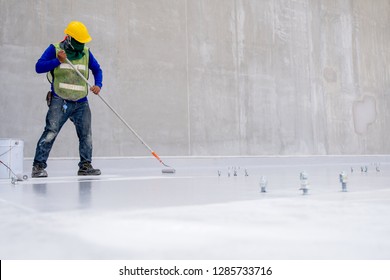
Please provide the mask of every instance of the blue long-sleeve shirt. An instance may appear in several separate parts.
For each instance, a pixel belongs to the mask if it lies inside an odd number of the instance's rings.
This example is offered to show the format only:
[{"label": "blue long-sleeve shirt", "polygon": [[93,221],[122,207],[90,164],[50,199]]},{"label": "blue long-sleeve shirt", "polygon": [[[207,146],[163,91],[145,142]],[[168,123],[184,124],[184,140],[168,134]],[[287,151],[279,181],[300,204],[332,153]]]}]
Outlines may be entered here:
[{"label": "blue long-sleeve shirt", "polygon": [[[56,55],[56,51],[55,46],[51,44],[44,52],[40,58],[37,62],[35,67],[37,73],[45,73],[49,72],[53,70],[61,64]],[[92,71],[94,78],[95,82],[94,84],[102,89],[103,73],[98,62],[95,58],[89,49],[89,63],[88,68]],[[87,100],[87,97],[78,100],[78,102],[82,102]],[[53,84],[51,84],[51,90],[55,95]]]}]

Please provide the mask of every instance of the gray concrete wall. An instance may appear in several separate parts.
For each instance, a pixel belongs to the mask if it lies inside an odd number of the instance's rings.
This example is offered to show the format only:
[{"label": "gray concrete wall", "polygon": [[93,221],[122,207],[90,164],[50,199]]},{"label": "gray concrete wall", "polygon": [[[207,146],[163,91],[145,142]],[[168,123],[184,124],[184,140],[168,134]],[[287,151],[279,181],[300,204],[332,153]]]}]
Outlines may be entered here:
[{"label": "gray concrete wall", "polygon": [[[49,86],[44,75],[35,74],[35,63],[48,44],[64,39],[63,31],[70,20],[80,20],[86,24],[93,38],[89,46],[104,70],[104,86],[102,94],[160,156],[215,155],[383,154],[390,153],[390,69],[390,0],[382,0],[191,0],[63,1],[28,1],[0,0],[0,138],[19,138],[25,140],[25,157],[33,157],[36,143],[42,131],[47,108],[44,99]],[[139,156],[150,154],[98,98],[91,95],[89,99],[93,112],[94,156]],[[52,151],[52,157],[78,157],[78,142],[73,126],[69,121],[59,136]]]}]

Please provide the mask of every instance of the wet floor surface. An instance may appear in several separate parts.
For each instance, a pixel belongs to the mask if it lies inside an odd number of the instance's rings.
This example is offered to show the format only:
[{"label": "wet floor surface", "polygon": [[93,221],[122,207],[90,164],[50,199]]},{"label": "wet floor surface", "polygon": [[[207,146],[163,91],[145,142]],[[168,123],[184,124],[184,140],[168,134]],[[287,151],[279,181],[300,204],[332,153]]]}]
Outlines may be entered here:
[{"label": "wet floor surface", "polygon": [[[126,159],[99,159],[93,164],[102,169],[102,176],[84,177],[75,176],[78,162],[70,160],[54,160],[48,165],[49,178],[31,179],[13,184],[10,179],[0,179],[0,259],[390,259],[390,225],[387,221],[390,217],[390,166],[387,157],[337,158],[292,159],[257,158],[183,159],[170,159],[176,170],[176,174],[162,174],[159,166],[148,160]],[[302,195],[300,176],[301,171],[307,172],[308,194]],[[347,192],[342,191],[339,175],[343,170],[348,175]],[[260,184],[261,176],[265,176],[267,181],[266,192],[262,194]],[[25,171],[29,172],[29,162],[25,162]]]}]

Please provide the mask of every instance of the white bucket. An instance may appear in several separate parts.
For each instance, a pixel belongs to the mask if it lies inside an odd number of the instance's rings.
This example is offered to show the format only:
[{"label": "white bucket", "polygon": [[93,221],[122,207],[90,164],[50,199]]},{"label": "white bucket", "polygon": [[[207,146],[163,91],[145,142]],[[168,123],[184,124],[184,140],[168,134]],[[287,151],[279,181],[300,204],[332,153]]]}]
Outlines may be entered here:
[{"label": "white bucket", "polygon": [[[5,179],[10,178],[14,176],[11,169],[15,174],[23,174],[23,163],[24,157],[23,155],[24,143],[22,140],[12,139],[0,139],[0,161],[3,163],[0,163],[0,179]],[[10,170],[4,165],[7,165],[11,170]]]}]

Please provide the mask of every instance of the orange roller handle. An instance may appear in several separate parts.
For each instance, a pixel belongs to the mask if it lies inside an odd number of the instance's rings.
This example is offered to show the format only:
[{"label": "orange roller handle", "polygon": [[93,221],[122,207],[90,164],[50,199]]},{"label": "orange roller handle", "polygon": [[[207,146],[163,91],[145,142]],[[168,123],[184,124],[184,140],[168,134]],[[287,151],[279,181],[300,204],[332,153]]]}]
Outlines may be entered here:
[{"label": "orange roller handle", "polygon": [[[160,161],[160,163],[169,168],[171,168],[173,167],[169,167],[171,166],[165,164],[160,158],[157,154],[156,152],[152,151],[151,150],[152,155],[158,160]],[[174,173],[175,171],[176,170],[172,169],[174,171],[172,172],[168,172],[170,173]],[[164,171],[163,172],[164,174]]]},{"label": "orange roller handle", "polygon": [[152,150],[152,155],[161,162],[161,160],[157,154],[153,151]]}]

